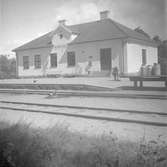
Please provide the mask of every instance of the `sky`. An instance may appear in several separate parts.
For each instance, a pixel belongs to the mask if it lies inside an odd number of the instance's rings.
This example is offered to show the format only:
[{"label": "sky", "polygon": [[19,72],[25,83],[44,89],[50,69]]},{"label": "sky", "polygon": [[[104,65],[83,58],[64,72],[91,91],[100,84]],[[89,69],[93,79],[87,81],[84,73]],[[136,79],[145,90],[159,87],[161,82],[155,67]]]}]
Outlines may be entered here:
[{"label": "sky", "polygon": [[167,0],[0,0],[0,54],[10,54],[11,50],[25,43],[46,33],[55,29],[58,24],[58,20],[62,19],[66,19],[68,24],[75,24],[97,20],[99,19],[99,12],[105,10],[110,10],[110,17],[114,20],[127,26],[133,29],[139,26],[152,37],[158,34],[162,40],[167,39]]}]

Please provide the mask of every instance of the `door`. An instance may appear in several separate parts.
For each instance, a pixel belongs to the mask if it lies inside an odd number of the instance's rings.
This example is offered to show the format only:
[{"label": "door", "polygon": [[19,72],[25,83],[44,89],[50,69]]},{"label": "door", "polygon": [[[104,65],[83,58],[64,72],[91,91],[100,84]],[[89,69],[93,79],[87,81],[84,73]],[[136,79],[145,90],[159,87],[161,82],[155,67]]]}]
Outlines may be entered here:
[{"label": "door", "polygon": [[111,48],[102,48],[104,49],[100,49],[100,57],[101,71],[111,71],[112,65],[111,60],[112,62],[111,57]]}]

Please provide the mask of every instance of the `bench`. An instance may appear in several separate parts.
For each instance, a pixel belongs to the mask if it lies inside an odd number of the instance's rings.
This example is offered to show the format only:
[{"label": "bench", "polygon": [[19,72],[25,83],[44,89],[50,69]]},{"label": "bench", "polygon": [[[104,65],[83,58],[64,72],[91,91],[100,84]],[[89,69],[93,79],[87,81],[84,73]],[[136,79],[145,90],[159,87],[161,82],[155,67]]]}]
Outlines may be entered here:
[{"label": "bench", "polygon": [[164,81],[165,85],[166,88],[167,86],[167,76],[129,76],[130,81],[133,81],[134,83],[134,87],[138,87],[138,81],[140,83],[140,87],[143,87],[143,82],[146,81]]}]

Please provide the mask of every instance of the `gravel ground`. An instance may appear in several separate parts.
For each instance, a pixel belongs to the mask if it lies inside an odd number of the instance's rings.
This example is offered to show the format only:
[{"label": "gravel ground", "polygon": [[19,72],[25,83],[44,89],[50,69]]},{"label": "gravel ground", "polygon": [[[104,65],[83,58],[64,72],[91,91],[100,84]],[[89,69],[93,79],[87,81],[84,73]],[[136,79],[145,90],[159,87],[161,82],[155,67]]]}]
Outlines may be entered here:
[{"label": "gravel ground", "polygon": [[43,103],[50,104],[69,105],[83,106],[94,107],[98,107],[119,109],[136,110],[146,111],[159,112],[167,112],[166,107],[167,109],[167,105],[166,100],[148,99],[137,99],[117,98],[105,98],[77,97],[69,97],[57,96],[59,97],[54,96],[53,98],[47,98],[47,96],[43,95],[28,95],[0,94],[0,100],[13,101],[18,101],[34,103]]},{"label": "gravel ground", "polygon": [[[52,126],[58,123],[62,124],[62,126],[68,126],[73,131],[77,131],[85,133],[89,135],[97,135],[105,133],[106,134],[113,133],[121,139],[136,140],[140,140],[144,135],[148,139],[155,139],[161,134],[163,138],[167,139],[167,127],[158,127],[150,126],[135,124],[123,123],[103,121],[93,120],[89,120],[81,118],[75,118],[63,116],[35,113],[19,112],[21,111],[0,110],[0,120],[6,120],[10,122],[15,122],[20,121],[30,123],[36,127],[41,127],[45,128],[49,126]],[[84,97],[80,98],[76,97],[64,97],[46,98],[46,96],[40,95],[20,95],[0,94],[0,100],[13,101],[20,101],[36,103],[56,104],[67,105],[89,106],[94,107],[102,107],[122,109],[132,109],[145,111],[166,112],[167,104],[165,100],[161,100],[131,99],[104,98],[88,98]]]},{"label": "gravel ground", "polygon": [[42,111],[47,112],[45,111],[52,113],[59,113],[74,114],[82,116],[92,116],[109,118],[124,119],[138,121],[152,122],[163,123],[167,124],[167,116],[165,116],[154,114],[142,114],[138,113],[122,112],[118,112],[102,110],[98,110],[82,109],[64,108],[47,107],[41,106],[29,105],[17,104],[7,103],[9,104],[4,103],[0,103],[0,106],[3,107],[10,107],[19,108],[23,109],[23,110],[28,108],[29,109],[37,111]]},{"label": "gravel ground", "polygon": [[63,116],[56,116],[45,114],[32,113],[16,111],[6,110],[5,111],[1,110],[0,111],[1,115],[0,120],[4,120],[9,122],[11,123],[20,122],[27,123],[35,127],[40,127],[45,128],[54,126],[56,124],[60,124],[63,126],[68,126],[71,131],[79,132],[88,135],[92,136],[96,135],[109,134],[113,133],[115,135],[120,139],[133,141],[140,140],[144,135],[146,139],[147,140],[156,140],[160,135],[163,140],[167,140],[167,127],[163,127],[147,126],[137,124],[133,124],[114,122],[91,120],[79,118],[75,118]]}]

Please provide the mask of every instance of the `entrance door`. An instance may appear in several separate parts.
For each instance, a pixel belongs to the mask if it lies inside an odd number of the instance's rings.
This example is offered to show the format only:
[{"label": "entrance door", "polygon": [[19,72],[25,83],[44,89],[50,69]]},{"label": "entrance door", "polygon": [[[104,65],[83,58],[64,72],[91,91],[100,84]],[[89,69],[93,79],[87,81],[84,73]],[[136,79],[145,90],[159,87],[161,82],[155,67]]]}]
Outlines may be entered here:
[{"label": "entrance door", "polygon": [[104,49],[100,49],[100,57],[101,71],[111,71],[112,66],[111,61],[112,61],[111,58],[111,48],[102,48]]}]

